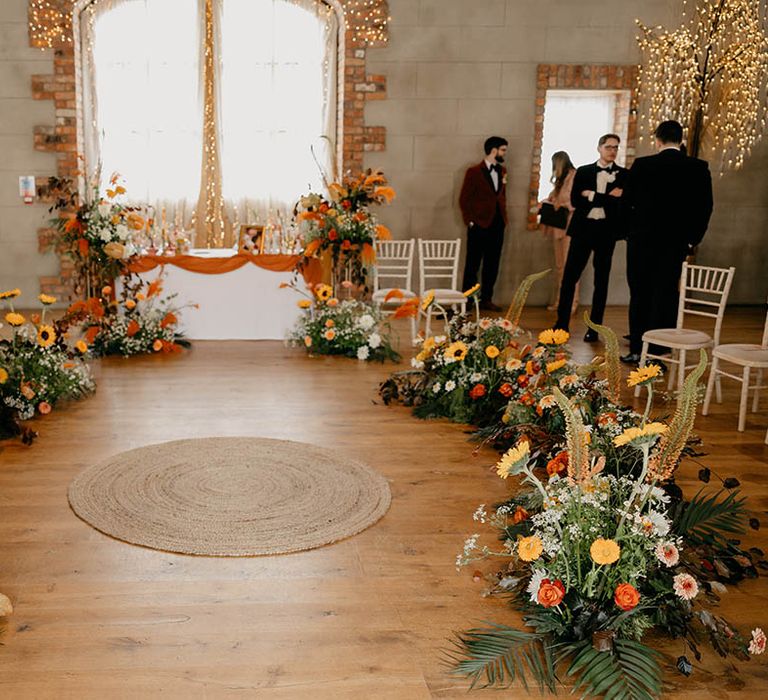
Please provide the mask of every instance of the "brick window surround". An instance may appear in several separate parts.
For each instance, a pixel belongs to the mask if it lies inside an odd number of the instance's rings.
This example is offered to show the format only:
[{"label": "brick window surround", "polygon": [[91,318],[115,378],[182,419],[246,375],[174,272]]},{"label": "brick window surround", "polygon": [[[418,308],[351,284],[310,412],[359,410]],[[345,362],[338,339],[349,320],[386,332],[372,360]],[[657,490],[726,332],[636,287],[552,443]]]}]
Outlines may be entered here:
[{"label": "brick window surround", "polygon": [[[79,89],[82,77],[80,64],[76,57],[80,55],[78,22],[73,20],[92,0],[48,0],[50,10],[45,21],[50,22],[51,36],[57,36],[53,43],[53,74],[32,76],[32,94],[34,99],[55,101],[55,123],[51,125],[35,125],[34,142],[36,150],[58,154],[56,173],[59,177],[78,179],[83,140],[82,121],[82,102]],[[370,126],[365,123],[365,101],[386,99],[386,76],[367,74],[366,63],[368,48],[375,47],[376,43],[366,43],[349,25],[345,18],[346,5],[356,6],[357,0],[318,0],[333,7],[340,19],[339,102],[339,134],[338,153],[343,172],[362,170],[364,154],[371,151],[383,151],[386,147],[386,128],[381,126]],[[40,278],[40,291],[65,298],[71,295],[72,263],[65,258],[61,260],[60,275]],[[48,248],[53,232],[50,228],[42,228],[37,231],[40,252]],[[30,45],[39,48],[47,47],[30,30]],[[36,1],[29,0],[30,13]],[[380,4],[386,9],[387,0],[380,0]]]},{"label": "brick window surround", "polygon": [[532,165],[529,190],[529,204],[527,226],[528,230],[538,229],[537,218],[538,198],[540,182],[542,175],[542,150],[546,97],[547,90],[581,89],[586,90],[616,90],[629,91],[629,101],[620,97],[617,102],[615,129],[618,133],[627,133],[625,146],[626,166],[629,167],[635,158],[638,134],[637,129],[637,95],[638,67],[634,65],[585,65],[563,64],[538,64],[537,69],[537,78],[534,139]]}]

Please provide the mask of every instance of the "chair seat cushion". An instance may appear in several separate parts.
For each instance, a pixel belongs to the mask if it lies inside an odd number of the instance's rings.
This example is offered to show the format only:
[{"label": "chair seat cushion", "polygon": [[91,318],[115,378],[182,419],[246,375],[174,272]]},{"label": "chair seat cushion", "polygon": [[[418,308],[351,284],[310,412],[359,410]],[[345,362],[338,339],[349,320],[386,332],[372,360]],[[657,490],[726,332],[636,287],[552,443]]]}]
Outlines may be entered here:
[{"label": "chair seat cushion", "polygon": [[440,304],[459,304],[466,303],[467,299],[461,291],[450,289],[434,289],[435,297],[435,301]]},{"label": "chair seat cushion", "polygon": [[696,349],[711,346],[713,341],[710,335],[700,331],[682,328],[669,328],[667,329],[656,329],[648,331],[642,335],[642,340],[644,342],[677,349]]},{"label": "chair seat cushion", "polygon": [[713,351],[713,355],[719,359],[745,366],[760,367],[768,367],[768,348],[755,344],[724,344],[716,347]]},{"label": "chair seat cushion", "polygon": [[[375,303],[380,303],[397,304],[402,303],[403,300],[416,297],[415,292],[400,288],[382,288],[372,294],[372,301]],[[389,301],[385,302],[386,296],[395,289],[399,289],[403,296],[398,296],[392,297]]]}]

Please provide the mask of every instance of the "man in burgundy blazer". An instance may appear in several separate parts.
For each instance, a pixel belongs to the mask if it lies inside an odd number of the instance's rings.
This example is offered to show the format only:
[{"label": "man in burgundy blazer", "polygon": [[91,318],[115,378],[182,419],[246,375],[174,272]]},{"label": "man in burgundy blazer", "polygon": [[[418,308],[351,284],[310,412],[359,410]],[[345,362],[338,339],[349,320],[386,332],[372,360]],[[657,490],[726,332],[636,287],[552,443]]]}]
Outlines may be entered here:
[{"label": "man in burgundy blazer", "polygon": [[507,223],[506,196],[507,170],[502,166],[509,142],[500,137],[494,136],[487,139],[484,145],[485,159],[480,163],[469,168],[466,172],[460,195],[459,202],[464,222],[467,226],[467,247],[462,289],[469,289],[477,283],[479,270],[482,263],[481,308],[494,311],[501,309],[492,302],[494,284],[497,278],[503,242],[504,229]]}]

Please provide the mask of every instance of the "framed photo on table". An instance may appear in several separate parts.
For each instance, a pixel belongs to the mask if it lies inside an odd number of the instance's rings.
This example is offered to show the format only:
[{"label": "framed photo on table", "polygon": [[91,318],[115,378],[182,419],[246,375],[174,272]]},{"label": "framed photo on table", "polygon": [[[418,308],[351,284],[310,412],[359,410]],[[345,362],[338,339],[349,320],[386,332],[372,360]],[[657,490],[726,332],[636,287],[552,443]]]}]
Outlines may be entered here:
[{"label": "framed photo on table", "polygon": [[264,226],[260,225],[242,225],[240,229],[238,252],[258,255],[263,253],[264,245]]}]

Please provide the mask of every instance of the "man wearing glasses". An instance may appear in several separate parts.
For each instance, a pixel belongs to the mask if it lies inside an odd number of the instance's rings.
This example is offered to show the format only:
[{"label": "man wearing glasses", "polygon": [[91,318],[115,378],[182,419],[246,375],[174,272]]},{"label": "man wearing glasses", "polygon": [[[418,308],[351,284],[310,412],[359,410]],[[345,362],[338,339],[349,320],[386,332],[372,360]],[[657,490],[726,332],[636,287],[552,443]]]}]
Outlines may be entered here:
[{"label": "man wearing glasses", "polygon": [[[606,134],[600,137],[597,149],[600,157],[597,162],[579,167],[574,178],[571,200],[575,209],[567,233],[571,240],[561,285],[556,328],[568,330],[575,288],[591,256],[593,257],[594,287],[590,318],[595,323],[602,324],[606,304],[612,259],[616,241],[623,237],[619,207],[627,170],[615,164],[621,139],[617,134]],[[596,342],[599,338],[594,331],[588,330],[584,338],[585,342]]]}]

